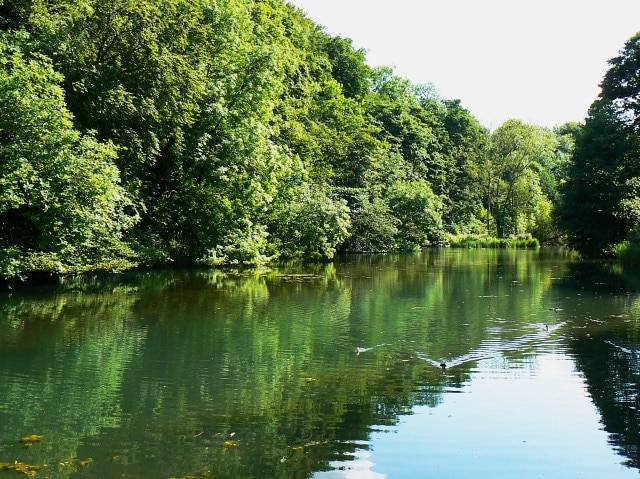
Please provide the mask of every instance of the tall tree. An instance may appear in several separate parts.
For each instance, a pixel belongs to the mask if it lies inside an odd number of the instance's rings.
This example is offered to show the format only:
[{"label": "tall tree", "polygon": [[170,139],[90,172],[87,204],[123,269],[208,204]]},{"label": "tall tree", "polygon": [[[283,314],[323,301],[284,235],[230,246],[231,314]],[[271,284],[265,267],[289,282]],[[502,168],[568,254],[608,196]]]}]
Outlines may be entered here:
[{"label": "tall tree", "polygon": [[[488,215],[487,218],[495,221],[495,233],[499,237],[526,232],[532,221],[538,203],[543,200],[539,176],[532,168],[545,153],[546,144],[540,128],[525,124],[518,120],[509,120],[492,133],[486,162],[479,172],[479,178]],[[490,224],[487,229],[491,230]]]},{"label": "tall tree", "polygon": [[625,198],[625,180],[638,175],[628,173],[634,157],[629,136],[630,132],[626,122],[620,116],[615,105],[603,98],[592,103],[584,128],[578,136],[572,164],[569,169],[567,181],[562,187],[563,197],[560,209],[560,224],[567,232],[570,245],[586,255],[599,255],[608,247],[626,237],[629,227],[625,218],[620,213],[620,201]]},{"label": "tall tree", "polygon": [[367,111],[381,127],[380,138],[389,144],[393,152],[401,155],[405,165],[405,172],[408,181],[427,180],[436,194],[445,193],[443,187],[447,173],[450,169],[450,158],[444,154],[444,145],[449,138],[438,113],[445,108],[440,101],[421,102],[421,96],[425,90],[416,86],[406,79],[395,75],[391,69],[386,67],[377,69],[374,76],[373,89],[374,95],[370,95],[366,101]]},{"label": "tall tree", "polygon": [[372,73],[372,69],[366,64],[366,53],[363,49],[356,50],[351,40],[339,37],[331,37],[327,39],[326,50],[332,66],[332,75],[342,86],[342,90],[347,98],[362,98],[369,93]]},{"label": "tall tree", "polygon": [[634,212],[640,201],[637,192],[636,181],[640,176],[640,165],[637,160],[640,153],[640,83],[637,72],[640,68],[640,32],[628,40],[620,54],[609,62],[610,66],[602,82],[600,95],[591,106],[584,128],[577,137],[575,153],[566,184],[563,189],[564,196],[561,211],[561,224],[567,230],[571,245],[585,254],[596,255],[628,237],[640,227]]},{"label": "tall tree", "polygon": [[640,130],[640,78],[638,74],[640,70],[640,32],[628,39],[619,55],[608,62],[610,66],[603,79],[599,97],[603,100],[612,104],[618,116],[624,120],[625,124],[636,131]]},{"label": "tall tree", "polygon": [[402,250],[411,250],[434,244],[438,244],[443,240],[442,207],[442,201],[432,190],[428,183],[423,181],[398,182],[390,186],[388,193],[388,203],[393,214],[399,220],[398,231],[396,242]]},{"label": "tall tree", "polygon": [[489,131],[480,125],[476,118],[467,110],[463,108],[459,100],[443,102],[446,108],[442,120],[448,134],[448,140],[446,144],[446,152],[452,159],[452,166],[447,173],[446,200],[444,207],[443,218],[450,232],[455,234],[464,233],[487,233],[482,224],[483,210],[481,190],[473,179],[477,178],[478,168],[485,163],[489,138]]}]

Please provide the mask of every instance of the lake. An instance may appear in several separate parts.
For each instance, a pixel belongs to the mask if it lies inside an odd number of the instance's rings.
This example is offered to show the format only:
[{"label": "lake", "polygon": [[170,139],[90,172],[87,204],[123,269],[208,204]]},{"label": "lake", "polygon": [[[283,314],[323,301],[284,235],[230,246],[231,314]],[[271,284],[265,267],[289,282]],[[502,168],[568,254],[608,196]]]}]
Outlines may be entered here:
[{"label": "lake", "polygon": [[67,280],[58,285],[0,293],[0,470],[0,478],[24,474],[42,478],[303,478],[328,479],[437,478],[636,478],[639,470],[640,287],[615,275],[607,264],[579,261],[563,251],[477,250],[434,249],[415,254],[345,256],[330,264],[281,266],[277,269],[238,274],[215,271],[161,271]]}]

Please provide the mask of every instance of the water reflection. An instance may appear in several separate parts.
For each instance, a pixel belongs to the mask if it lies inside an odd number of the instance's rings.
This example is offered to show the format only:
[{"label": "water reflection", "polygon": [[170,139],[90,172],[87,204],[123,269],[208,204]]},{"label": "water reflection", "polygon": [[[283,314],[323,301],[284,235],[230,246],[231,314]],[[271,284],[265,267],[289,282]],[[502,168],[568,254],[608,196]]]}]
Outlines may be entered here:
[{"label": "water reflection", "polygon": [[568,344],[576,359],[577,367],[584,372],[589,393],[602,418],[605,430],[609,433],[609,441],[625,458],[625,465],[636,468],[640,467],[640,458],[638,448],[640,444],[639,379],[640,369],[639,362],[640,338],[639,334],[640,302],[637,277],[616,275],[608,264],[594,263],[575,263],[570,265],[565,280],[558,284],[558,289],[572,299],[569,311],[574,332],[568,339]]},{"label": "water reflection", "polygon": [[505,368],[497,359],[480,361],[472,370],[470,380],[458,391],[445,391],[442,404],[436,408],[416,406],[411,416],[404,416],[396,427],[372,435],[373,450],[370,459],[373,471],[384,471],[390,477],[479,478],[512,477],[524,478],[545,477],[578,478],[627,477],[636,476],[637,472],[617,466],[614,454],[607,448],[605,433],[598,428],[596,411],[583,392],[583,378],[573,370],[573,362],[563,355],[548,353],[537,357],[534,364],[524,360],[518,361],[522,367]]},{"label": "water reflection", "polygon": [[[59,287],[4,295],[0,301],[0,461],[49,465],[39,474],[45,477],[263,477],[422,477],[420,467],[441,467],[442,477],[469,477],[453,459],[463,450],[467,468],[475,463],[474,477],[497,472],[502,461],[539,473],[530,463],[551,450],[556,471],[569,470],[589,448],[588,471],[620,472],[607,444],[600,444],[599,415],[588,407],[592,398],[612,442],[631,467],[638,468],[637,363],[639,309],[635,293],[605,271],[552,252],[490,250],[470,251],[437,250],[414,255],[358,256],[311,267],[296,266],[244,275],[207,271],[136,274],[69,282]],[[556,387],[569,412],[581,407],[585,412],[578,422],[539,408],[549,407]],[[414,427],[405,451],[416,451],[411,460],[397,446],[384,453],[389,437],[398,438]],[[44,441],[25,449],[18,439],[27,434],[44,434]],[[478,443],[491,452],[480,462],[473,459]],[[554,454],[552,446],[561,436],[563,454]]]}]

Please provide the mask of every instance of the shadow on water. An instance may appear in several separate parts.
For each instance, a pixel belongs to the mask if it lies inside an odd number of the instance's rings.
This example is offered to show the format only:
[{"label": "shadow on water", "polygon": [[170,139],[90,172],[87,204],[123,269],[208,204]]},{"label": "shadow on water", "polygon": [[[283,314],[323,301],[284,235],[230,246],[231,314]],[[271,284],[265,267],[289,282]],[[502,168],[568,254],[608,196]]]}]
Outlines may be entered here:
[{"label": "shadow on water", "polygon": [[[573,333],[569,338],[568,345],[575,358],[578,369],[583,372],[594,404],[602,416],[602,422],[612,444],[626,459],[625,463],[630,467],[640,468],[640,276],[627,274],[623,277],[615,272],[610,263],[584,262],[571,265],[565,280],[557,286],[567,296],[575,299],[576,305],[572,321]],[[587,295],[594,299],[585,305],[580,295]]]},{"label": "shadow on water", "polygon": [[[332,461],[353,459],[359,450],[369,448],[372,431],[396,425],[419,406],[438,408],[447,392],[464,389],[483,360],[501,361],[500,367],[534,367],[537,354],[568,349],[584,376],[611,440],[633,467],[638,467],[637,363],[639,306],[636,297],[605,272],[548,252],[485,251],[459,252],[443,250],[410,255],[344,257],[335,263],[310,267],[293,266],[251,274],[227,274],[215,271],[159,272],[71,282],[57,287],[0,296],[0,463],[48,464],[45,477],[127,477],[304,478],[333,468]],[[18,440],[26,434],[44,434],[44,440],[26,448]]]}]

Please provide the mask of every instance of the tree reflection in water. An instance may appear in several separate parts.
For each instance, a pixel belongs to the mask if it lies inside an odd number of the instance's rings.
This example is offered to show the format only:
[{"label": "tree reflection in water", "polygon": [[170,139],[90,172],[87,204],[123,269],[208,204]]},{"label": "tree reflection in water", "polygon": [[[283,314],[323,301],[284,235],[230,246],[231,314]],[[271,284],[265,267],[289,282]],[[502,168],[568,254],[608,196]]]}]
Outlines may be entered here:
[{"label": "tree reflection in water", "polygon": [[[418,407],[441,408],[444,394],[470,385],[479,360],[492,361],[493,368],[536,368],[535,357],[552,349],[562,352],[568,347],[584,377],[612,441],[633,467],[638,467],[637,360],[631,352],[638,348],[637,309],[624,284],[587,264],[576,267],[566,257],[541,251],[442,251],[405,255],[348,257],[329,265],[289,266],[267,272],[232,274],[210,271],[137,274],[74,282],[44,292],[17,292],[0,298],[0,375],[3,384],[0,399],[0,462],[48,463],[48,477],[63,478],[77,473],[80,461],[93,458],[81,474],[88,477],[187,477],[305,477],[347,465],[365,468],[373,432],[394,426]],[[46,440],[26,450],[16,442],[24,434],[43,434]]]}]

